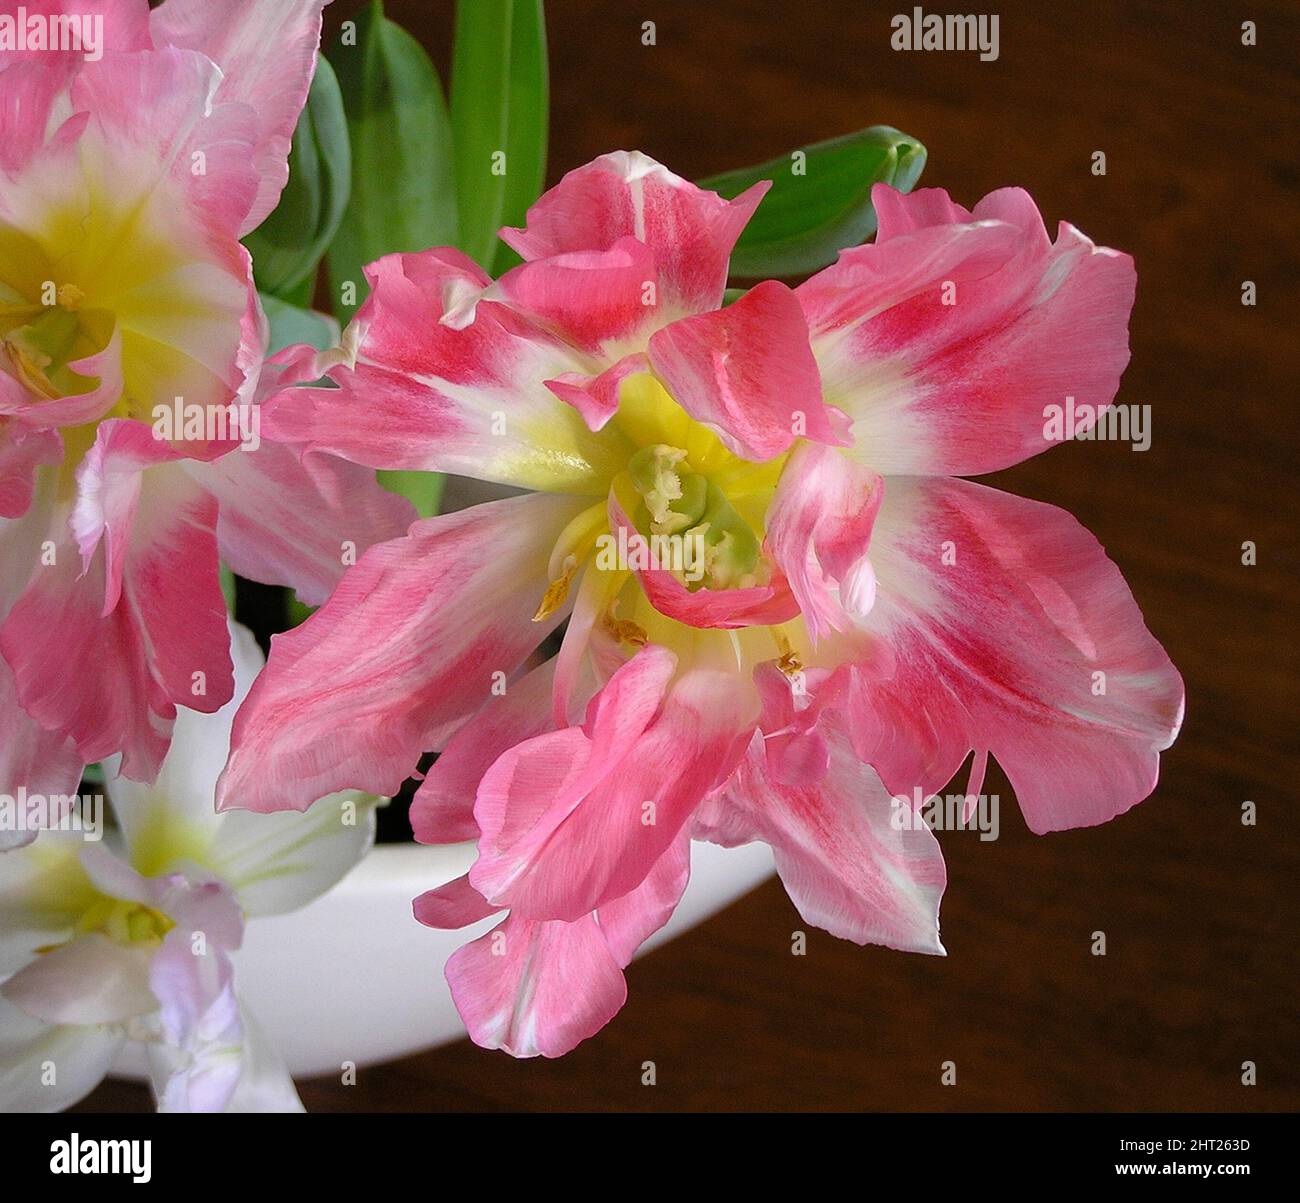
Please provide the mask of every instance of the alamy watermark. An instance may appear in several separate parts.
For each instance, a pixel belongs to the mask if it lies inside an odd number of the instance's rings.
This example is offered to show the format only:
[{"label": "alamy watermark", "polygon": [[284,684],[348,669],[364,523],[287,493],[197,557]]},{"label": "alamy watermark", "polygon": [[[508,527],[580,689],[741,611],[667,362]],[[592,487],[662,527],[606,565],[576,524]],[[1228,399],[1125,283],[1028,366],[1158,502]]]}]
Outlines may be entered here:
[{"label": "alamy watermark", "polygon": [[915,786],[911,795],[895,795],[891,797],[891,827],[895,830],[919,830],[923,825],[933,831],[978,831],[980,842],[993,842],[999,837],[1000,825],[998,795],[949,794],[924,796],[920,786]]},{"label": "alamy watermark", "polygon": [[979,51],[979,59],[989,63],[999,58],[999,16],[995,14],[926,14],[920,6],[915,6],[910,14],[902,13],[895,15],[891,22],[891,46],[895,51],[933,50]]},{"label": "alamy watermark", "polygon": [[80,832],[87,842],[99,842],[104,835],[104,796],[100,794],[53,794],[29,793],[26,786],[19,786],[16,794],[0,793],[0,832],[37,833],[43,831]]},{"label": "alamy watermark", "polygon": [[71,52],[84,54],[86,61],[95,62],[102,58],[104,46],[103,31],[104,17],[102,13],[86,14],[64,13],[29,13],[25,6],[20,5],[15,13],[0,13],[0,52]]},{"label": "alamy watermark", "polygon": [[239,442],[242,451],[256,451],[260,446],[260,405],[235,402],[224,404],[210,404],[186,403],[182,397],[176,397],[173,405],[159,404],[152,409],[154,439],[171,442]]},{"label": "alamy watermark", "polygon": [[1046,441],[1055,442],[1070,440],[1130,442],[1133,451],[1147,451],[1151,445],[1152,424],[1150,404],[1115,404],[1104,407],[1076,403],[1074,396],[1066,395],[1064,405],[1050,404],[1043,408],[1044,423],[1043,436]]},{"label": "alamy watermark", "polygon": [[601,534],[596,541],[596,567],[602,571],[627,571],[666,570],[678,575],[686,582],[698,582],[705,575],[706,565],[704,534],[700,530],[678,534],[652,534],[648,538],[635,531],[629,534],[625,527],[620,527],[616,536],[609,533]]}]

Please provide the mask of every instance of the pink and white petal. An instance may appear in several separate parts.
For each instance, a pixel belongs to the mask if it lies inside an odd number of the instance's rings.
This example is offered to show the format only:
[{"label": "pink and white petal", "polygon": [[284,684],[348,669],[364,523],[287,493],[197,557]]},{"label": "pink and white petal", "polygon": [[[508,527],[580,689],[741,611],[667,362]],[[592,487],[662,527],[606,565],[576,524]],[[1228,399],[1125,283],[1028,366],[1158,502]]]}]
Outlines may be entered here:
[{"label": "pink and white petal", "polygon": [[[47,37],[41,46],[0,50],[0,69],[11,72],[17,63],[36,60],[48,71],[51,65],[79,65],[83,62],[94,62],[111,52],[146,50],[151,47],[148,0],[25,0],[20,11],[43,18],[72,17],[72,24],[68,28],[68,49],[61,50],[47,44],[52,40]],[[87,59],[88,52],[99,57]]]},{"label": "pink and white petal", "polygon": [[484,300],[499,300],[534,319],[565,342],[604,362],[642,349],[648,326],[662,325],[655,287],[655,258],[647,246],[636,238],[624,237],[605,250],[572,251],[526,262],[508,271],[484,293]]},{"label": "pink and white petal", "polygon": [[40,467],[61,463],[64,455],[62,442],[56,431],[32,428],[13,420],[0,417],[0,519],[16,519],[27,513],[34,495],[36,470]]},{"label": "pink and white petal", "polygon": [[51,1024],[94,1024],[117,1023],[153,1012],[158,1004],[149,986],[151,947],[121,945],[96,932],[77,938],[40,956],[0,985],[0,995],[30,1015]]},{"label": "pink and white petal", "polygon": [[77,467],[77,497],[69,523],[81,556],[83,573],[88,570],[97,548],[103,540],[107,583],[102,614],[107,615],[117,606],[121,593],[123,570],[130,544],[145,469],[177,458],[177,454],[168,443],[155,437],[153,430],[142,422],[129,419],[111,419],[98,424],[94,442]]},{"label": "pink and white petal", "polygon": [[626,1001],[626,981],[593,915],[586,914],[573,923],[532,921],[513,914],[499,927],[459,949],[447,962],[446,975],[455,1003],[474,1043],[485,1048],[503,1050],[516,1057],[560,1057],[607,1024]]},{"label": "pink and white petal", "polygon": [[857,759],[845,734],[828,728],[829,768],[816,784],[779,784],[767,773],[765,757],[756,739],[734,779],[712,806],[734,812],[727,823],[732,833],[718,842],[735,844],[742,831],[772,846],[778,871],[794,904],[808,923],[860,944],[874,943],[905,951],[944,953],[938,934],[938,908],[947,877],[937,841],[924,823],[899,822],[895,805],[877,775]]},{"label": "pink and white petal", "polygon": [[644,352],[632,352],[620,358],[610,367],[595,375],[569,371],[544,383],[559,398],[577,409],[591,430],[599,432],[618,411],[620,400],[619,391],[623,380],[630,375],[649,370],[649,360]]},{"label": "pink and white petal", "polygon": [[[54,1113],[78,1103],[103,1080],[125,1042],[125,1031],[111,1026],[91,1025],[51,1025],[31,1016],[0,996],[0,1095],[7,1110],[16,1113]],[[52,1082],[47,1069],[51,1063],[58,1069]]]},{"label": "pink and white petal", "polygon": [[857,455],[884,473],[973,475],[1003,468],[1049,448],[1048,406],[1105,407],[1113,401],[1129,354],[1127,326],[1136,287],[1131,257],[1095,244],[1065,222],[1050,245],[1030,197],[1018,190],[1002,190],[978,204],[973,215],[932,198],[895,197],[879,184],[872,194],[886,200],[885,238],[851,252],[799,288],[829,401],[851,414]]},{"label": "pink and white petal", "polygon": [[[79,144],[84,172],[97,188],[116,184],[121,202],[127,202],[173,245],[203,248],[220,255],[219,261],[237,275],[242,257],[236,240],[246,231],[250,207],[261,200],[255,148],[262,116],[246,103],[214,102],[219,90],[226,85],[220,68],[202,52],[166,46],[155,50],[106,56],[93,70],[79,71],[72,85],[73,106],[91,113],[91,122]],[[123,278],[123,285],[135,284],[153,265],[139,262]],[[95,220],[116,219],[116,211],[109,209]],[[203,171],[192,170],[201,152]],[[217,6],[207,7],[216,16]]]},{"label": "pink and white petal", "polygon": [[411,802],[410,819],[415,840],[428,844],[444,844],[476,839],[480,831],[474,815],[475,796],[483,776],[505,751],[552,728],[550,709],[556,662],[554,658],[509,684],[504,693],[494,696],[456,731],[429,770]]},{"label": "pink and white petal", "polygon": [[[250,631],[232,621],[229,625],[234,684],[233,697],[215,714],[202,714],[186,709],[178,710],[168,753],[154,782],[142,784],[118,775],[119,762],[115,756],[104,762],[114,817],[129,850],[137,850],[166,826],[181,836],[173,842],[192,860],[208,849],[223,823],[215,811],[215,785],[228,756],[231,726],[236,711],[266,661]],[[150,863],[153,872],[175,871],[182,866],[170,863]]]},{"label": "pink and white petal", "polygon": [[356,342],[355,362],[334,367],[330,374],[337,388],[289,388],[272,397],[263,415],[263,434],[270,439],[336,455],[370,467],[442,471],[533,489],[601,495],[609,478],[622,467],[618,447],[596,438],[576,411],[555,396],[544,382],[575,371],[585,374],[599,366],[501,304],[477,299],[490,282],[472,262],[455,250],[441,248],[414,254],[388,255],[365,269],[373,290],[344,338]]},{"label": "pink and white petal", "polygon": [[876,604],[864,624],[892,647],[896,663],[894,677],[856,690],[850,704],[856,746],[895,793],[932,792],[945,784],[971,749],[994,754],[1008,774],[1029,827],[1036,832],[1099,824],[1130,808],[1149,794],[1157,779],[1159,755],[1176,737],[1183,713],[1183,681],[1151,633],[1122,577],[1096,540],[1072,516],[1054,507],[960,480],[890,478],[873,536],[872,558],[881,581]]},{"label": "pink and white petal", "polygon": [[460,929],[499,913],[500,908],[489,903],[469,882],[468,875],[462,876],[422,894],[413,901],[413,915],[421,924],[438,929]]},{"label": "pink and white petal", "polygon": [[487,898],[533,918],[574,920],[636,889],[671,845],[702,798],[727,778],[742,754],[756,717],[736,709],[734,675],[706,668],[690,668],[674,682],[653,720],[621,755],[611,756],[579,727],[541,736],[506,754],[483,779],[475,812],[483,832],[470,880]]},{"label": "pink and white petal", "polygon": [[545,590],[550,549],[564,526],[584,507],[580,500],[528,494],[417,522],[406,537],[372,547],[344,577],[326,604],[298,629],[273,638],[269,663],[235,718],[231,757],[218,788],[219,806],[265,811],[306,807],[317,798],[350,786],[383,796],[395,793],[423,752],[438,745],[451,727],[490,698],[495,673],[511,674],[528,653],[565,617],[564,609],[535,625],[530,619]]},{"label": "pink and white petal", "polygon": [[766,550],[785,575],[798,602],[810,635],[816,642],[834,631],[851,632],[874,601],[874,589],[859,586],[874,582],[867,553],[872,529],[883,495],[883,481],[874,472],[831,447],[807,441],[795,449],[782,472],[768,516]]},{"label": "pink and white petal", "polygon": [[[110,585],[102,547],[82,575],[76,550],[69,542],[57,547],[54,564],[39,568],[0,628],[0,648],[12,669],[21,705],[37,722],[72,739],[86,764],[122,751],[122,773],[136,780],[153,780],[166,750],[177,703],[206,712],[218,709],[233,692],[225,605],[220,590],[215,534],[216,505],[172,464],[149,469],[123,561],[120,598],[110,613],[103,612]],[[69,661],[83,666],[74,679],[65,670]]]},{"label": "pink and white petal", "polygon": [[264,441],[255,449],[235,451],[208,462],[191,461],[185,466],[196,481],[218,500],[217,536],[223,559],[240,576],[270,584],[288,584],[307,605],[321,605],[341,578],[346,566],[375,544],[401,536],[418,516],[410,502],[380,487],[372,471],[331,456],[311,454],[301,458],[289,447]]},{"label": "pink and white petal", "polygon": [[570,172],[529,209],[525,229],[502,229],[500,237],[528,261],[571,252],[608,250],[622,238],[633,237],[647,245],[653,254],[660,278],[660,303],[667,312],[682,315],[716,309],[722,302],[732,248],[771,183],[763,180],[729,202],[684,180],[640,152],[619,151],[604,155]]},{"label": "pink and white petal", "polygon": [[479,857],[470,873],[470,881],[485,897],[503,906],[511,902],[511,888],[545,850],[556,831],[595,786],[624,763],[657,712],[678,660],[665,648],[649,645],[626,662],[591,700],[584,725],[535,737],[506,751],[481,780],[473,812],[480,830]]},{"label": "pink and white petal", "polygon": [[626,967],[644,942],[668,922],[685,892],[690,876],[690,835],[684,830],[658,860],[642,882],[632,892],[602,905],[597,917],[611,952],[619,965]]},{"label": "pink and white petal", "polygon": [[717,435],[735,454],[752,461],[767,461],[789,449],[797,436],[840,445],[847,443],[848,419],[824,403],[818,365],[809,342],[809,329],[796,294],[778,281],[764,281],[726,308],[681,319],[652,335],[648,355],[655,372],[685,411]]},{"label": "pink and white petal", "polygon": [[150,15],[150,30],[156,47],[172,45],[201,52],[221,67],[222,79],[215,98],[218,104],[236,102],[247,106],[257,115],[256,136],[251,152],[258,179],[256,197],[239,232],[241,236],[257,226],[274,209],[288,176],[287,160],[293,132],[309,91],[321,35],[321,12],[328,0],[243,0],[223,3],[210,0],[167,0]]},{"label": "pink and white petal", "polygon": [[[16,799],[21,788],[29,795],[38,794],[48,798],[75,794],[81,777],[83,764],[72,742],[64,736],[41,727],[19,706],[12,674],[7,663],[0,657],[0,793]],[[0,828],[0,853],[29,844],[36,836],[36,830],[9,830]]]}]

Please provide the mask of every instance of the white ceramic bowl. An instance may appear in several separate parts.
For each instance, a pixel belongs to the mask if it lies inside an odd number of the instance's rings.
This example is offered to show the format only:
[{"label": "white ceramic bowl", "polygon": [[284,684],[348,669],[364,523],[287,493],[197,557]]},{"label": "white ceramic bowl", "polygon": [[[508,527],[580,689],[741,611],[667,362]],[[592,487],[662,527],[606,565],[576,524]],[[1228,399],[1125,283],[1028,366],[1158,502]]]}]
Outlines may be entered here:
[{"label": "white ceramic bowl", "polygon": [[[293,1075],[301,1077],[339,1073],[346,1061],[362,1067],[444,1044],[466,1036],[442,972],[447,959],[461,944],[491,929],[492,918],[460,931],[440,931],[421,926],[411,915],[411,901],[417,894],[465,873],[473,859],[473,843],[451,846],[379,845],[330,892],[296,913],[249,922],[243,947],[234,959],[239,996],[277,1043]],[[770,850],[760,843],[732,849],[694,843],[690,884],[670,923],[647,942],[643,952],[691,928],[753,888],[774,870]],[[114,1068],[119,1076],[142,1078],[145,1064],[140,1049],[129,1047]]]}]

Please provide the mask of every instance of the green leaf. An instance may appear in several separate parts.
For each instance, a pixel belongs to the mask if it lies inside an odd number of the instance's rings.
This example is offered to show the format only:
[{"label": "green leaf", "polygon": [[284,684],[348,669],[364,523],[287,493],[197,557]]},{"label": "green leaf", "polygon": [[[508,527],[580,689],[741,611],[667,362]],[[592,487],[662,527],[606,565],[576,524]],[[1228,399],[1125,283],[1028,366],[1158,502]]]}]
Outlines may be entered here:
[{"label": "green leaf", "polygon": [[450,106],[455,154],[461,249],[490,270],[499,271],[517,260],[496,237],[502,224],[522,224],[528,207],[539,197],[545,176],[549,102],[549,84],[544,13],[541,0],[457,0]]},{"label": "green leaf", "polygon": [[[545,181],[548,139],[549,105],[548,57],[543,0],[515,0],[512,24],[509,108],[506,139],[507,169],[502,207],[498,225],[524,226],[528,210],[541,194]],[[498,238],[490,271],[498,275],[521,261],[514,251]]]},{"label": "green leaf", "polygon": [[760,179],[772,179],[772,186],[739,239],[731,259],[731,275],[744,278],[793,275],[818,270],[832,262],[840,250],[867,240],[876,230],[876,217],[870,200],[871,185],[881,181],[907,192],[915,185],[925,163],[926,151],[919,141],[888,126],[877,126],[817,144],[753,167],[719,174],[698,183],[731,199]]},{"label": "green leaf", "polygon": [[[337,44],[328,52],[341,84],[352,151],[351,197],[328,256],[332,290],[341,317],[350,318],[364,296],[367,287],[362,267],[388,253],[422,250],[432,246],[456,244],[458,231],[451,131],[441,84],[434,66],[418,42],[383,14],[382,4],[377,0],[358,16],[356,45]],[[357,292],[353,303],[342,303],[342,284],[351,281]]]},{"label": "green leaf", "polygon": [[327,60],[320,58],[306,103],[295,130],[289,162],[289,178],[275,211],[244,240],[253,257],[255,277],[260,290],[291,300],[309,303],[317,266],[335,235],[350,197],[351,157],[342,96],[337,79]]},{"label": "green leaf", "polygon": [[378,470],[377,477],[380,485],[389,491],[404,497],[413,504],[421,519],[438,514],[443,485],[444,477],[438,473],[409,470]]},{"label": "green leaf", "polygon": [[273,354],[287,346],[298,343],[306,343],[322,351],[339,344],[340,332],[337,321],[325,314],[293,305],[269,294],[261,294],[260,298],[270,325],[270,342],[267,354]]}]

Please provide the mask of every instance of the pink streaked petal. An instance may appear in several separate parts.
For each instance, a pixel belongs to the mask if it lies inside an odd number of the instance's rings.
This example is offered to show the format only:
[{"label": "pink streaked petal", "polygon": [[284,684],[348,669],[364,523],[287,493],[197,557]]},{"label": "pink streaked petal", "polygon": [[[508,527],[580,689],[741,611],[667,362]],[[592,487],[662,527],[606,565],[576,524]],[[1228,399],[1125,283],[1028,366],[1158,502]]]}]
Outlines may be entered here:
[{"label": "pink streaked petal", "polygon": [[642,352],[635,352],[624,356],[609,368],[594,376],[578,372],[568,372],[554,379],[545,381],[546,386],[559,398],[576,408],[592,431],[600,431],[619,409],[619,387],[625,377],[649,369],[648,357]]},{"label": "pink streaked petal", "polygon": [[500,908],[492,905],[470,885],[467,874],[420,895],[412,902],[415,919],[427,926],[440,929],[461,929],[499,912]]},{"label": "pink streaked petal", "polygon": [[[703,587],[693,592],[666,568],[648,567],[636,571],[647,598],[659,612],[687,625],[701,628],[736,629],[756,625],[776,625],[794,618],[799,612],[798,600],[779,570],[774,570],[767,585],[716,590]],[[608,501],[611,531],[626,530],[629,545],[641,538],[611,488]]]},{"label": "pink streaked petal", "polygon": [[512,674],[524,657],[566,616],[562,608],[543,623],[530,620],[546,588],[549,551],[560,532],[584,505],[572,499],[530,494],[415,523],[406,537],[372,547],[345,575],[328,602],[301,627],[273,638],[269,662],[236,716],[231,757],[218,787],[219,805],[255,810],[302,809],[321,796],[349,786],[390,795],[413,770],[421,754],[446,737],[448,726],[476,711],[491,695],[495,673]]},{"label": "pink streaked petal", "polygon": [[110,614],[120,599],[124,561],[130,542],[145,469],[176,458],[177,454],[167,442],[157,439],[149,425],[129,419],[111,419],[98,424],[95,441],[77,468],[77,497],[69,523],[81,554],[83,572],[87,571],[97,548],[104,540],[107,585],[102,614]]},{"label": "pink streaked petal", "polygon": [[625,760],[655,715],[678,662],[668,649],[649,645],[628,660],[590,701],[584,725],[537,736],[505,751],[480,781],[473,813],[480,830],[479,857],[470,874],[472,883],[487,897],[504,905],[510,901],[511,886],[529,869],[559,827],[590,791]]},{"label": "pink streaked petal", "polygon": [[504,301],[513,309],[527,314],[588,355],[605,356],[610,348],[626,342],[653,320],[657,309],[654,291],[655,260],[649,249],[635,238],[625,237],[615,242],[608,250],[574,251],[525,262],[507,272],[485,294],[485,298]]},{"label": "pink streaked petal", "polygon": [[668,922],[682,897],[690,877],[690,836],[684,831],[658,860],[642,882],[630,893],[606,903],[600,908],[597,917],[614,958],[621,966],[626,967],[642,944]]},{"label": "pink streaked petal", "polygon": [[[76,20],[75,31],[69,37],[84,36],[88,28],[92,42],[98,31],[99,39],[93,47],[83,42],[81,46],[62,50],[53,48],[0,50],[0,68],[9,71],[24,60],[39,62],[43,70],[50,71],[55,67],[78,66],[87,60],[87,52],[103,55],[111,52],[145,50],[151,47],[148,0],[24,0],[21,7],[30,16],[38,15],[46,19],[56,16],[71,16]],[[13,4],[6,4],[6,11],[15,8]]]},{"label": "pink streaked petal", "polygon": [[501,926],[458,950],[447,962],[446,973],[454,1001],[474,1042],[482,1047],[503,1050],[516,1057],[559,1057],[608,1024],[626,1000],[626,982],[594,916],[588,914],[571,923],[533,921],[511,914]]},{"label": "pink streaked petal", "polygon": [[550,729],[550,706],[556,662],[554,658],[508,685],[504,694],[493,697],[457,730],[428,772],[412,800],[410,816],[414,837],[420,843],[441,844],[476,839],[480,831],[474,815],[475,798],[481,779],[496,760],[510,748]]},{"label": "pink streaked petal", "polygon": [[635,237],[652,251],[660,279],[659,302],[668,310],[682,315],[717,309],[723,298],[731,249],[771,183],[762,180],[730,202],[695,186],[639,152],[609,153],[569,173],[528,210],[526,229],[502,229],[501,238],[528,261],[576,251],[605,251],[625,237]]},{"label": "pink streaked petal", "polygon": [[[76,548],[68,542],[57,545],[54,564],[36,568],[29,584],[0,629],[0,646],[13,671],[21,704],[37,722],[72,739],[85,763],[123,752],[123,774],[135,780],[153,780],[166,750],[177,703],[208,713],[217,709],[232,697],[233,681],[225,607],[220,588],[215,533],[216,505],[173,464],[149,468],[121,559],[120,596],[110,613],[103,608],[110,586],[102,546],[82,573]],[[69,662],[80,666],[76,675],[66,671]]]},{"label": "pink streaked petal", "polygon": [[[139,196],[150,215],[172,222],[180,232],[182,220],[201,214],[204,227],[189,227],[182,236],[221,254],[223,266],[237,272],[242,255],[236,239],[247,231],[246,217],[259,192],[254,153],[259,114],[243,103],[213,103],[223,80],[221,71],[205,54],[169,46],[157,50],[107,56],[92,69],[78,72],[72,87],[73,107],[91,112],[91,124],[80,143],[87,175],[105,182],[120,180],[127,163],[131,165],[130,194]],[[162,203],[180,198],[189,211],[168,213]],[[203,172],[192,170],[198,154],[202,154]]]},{"label": "pink streaked petal", "polygon": [[1018,189],[991,194],[969,215],[955,205],[948,212],[937,198],[891,197],[886,238],[850,253],[799,288],[829,400],[853,416],[857,454],[880,472],[969,475],[1001,469],[1049,448],[1048,407],[1069,404],[1088,414],[1113,402],[1128,355],[1128,320],[1136,287],[1131,257],[1095,244],[1065,222],[1051,245],[1030,197]]},{"label": "pink streaked petal", "polygon": [[[0,656],[0,793],[15,799],[23,786],[29,794],[66,796],[75,792],[82,775],[83,764],[72,743],[60,733],[48,731],[33,720],[19,705],[12,674],[6,661]],[[31,843],[37,832],[0,830],[0,852]]]},{"label": "pink streaked petal", "polygon": [[373,545],[402,535],[418,515],[410,503],[380,487],[372,471],[336,458],[311,454],[302,459],[289,447],[264,441],[254,450],[236,450],[210,462],[188,462],[188,471],[219,503],[217,535],[223,558],[240,576],[270,584],[289,584],[307,605],[321,605],[341,578],[346,566]]},{"label": "pink streaked petal", "polygon": [[[1149,630],[1122,577],[1093,536],[1062,510],[963,481],[892,478],[873,534],[872,555],[880,580],[878,599],[865,625],[892,646],[896,663],[894,677],[856,689],[851,704],[857,748],[897,794],[940,789],[971,750],[992,753],[1007,771],[1030,829],[1039,832],[1099,824],[1145,799],[1157,780],[1159,753],[1173,743],[1183,716],[1183,681]],[[955,548],[955,557],[943,556],[946,542]]]},{"label": "pink streaked petal", "polygon": [[794,451],[783,470],[768,516],[766,548],[775,563],[782,569],[798,602],[810,635],[817,642],[833,631],[853,631],[874,600],[874,590],[853,587],[873,580],[867,556],[872,529],[885,487],[880,477],[834,448],[814,443],[803,443]]},{"label": "pink streaked petal", "polygon": [[21,517],[28,512],[34,493],[36,468],[59,463],[63,460],[63,443],[56,432],[31,428],[17,421],[0,417],[0,518],[12,519]]},{"label": "pink streaked petal", "polygon": [[315,68],[321,30],[321,11],[328,0],[247,0],[233,7],[208,0],[168,0],[150,15],[150,27],[155,46],[173,45],[201,52],[221,67],[222,79],[215,98],[218,103],[237,102],[248,106],[257,116],[256,139],[251,151],[258,178],[256,196],[239,232],[241,236],[261,223],[275,206],[288,175],[287,159],[295,126],[305,102]]},{"label": "pink streaked petal", "polygon": [[844,733],[825,726],[830,755],[829,768],[816,784],[779,784],[768,775],[764,753],[757,737],[736,776],[710,805],[712,809],[733,812],[725,824],[733,830],[724,843],[744,842],[743,833],[771,844],[783,883],[805,920],[839,937],[909,951],[943,953],[938,932],[938,910],[947,875],[937,842],[925,823],[897,819],[900,812],[875,773],[857,759]]},{"label": "pink streaked petal", "polygon": [[263,434],[271,439],[328,452],[371,467],[443,471],[537,489],[600,495],[608,479],[622,467],[616,450],[596,438],[573,408],[560,400],[543,383],[574,371],[587,373],[592,365],[555,336],[533,326],[500,303],[477,299],[490,281],[461,253],[442,248],[414,254],[389,255],[366,268],[373,290],[346,335],[357,341],[355,360],[329,372],[337,388],[289,388],[272,397],[264,414]]},{"label": "pink streaked petal", "polygon": [[[701,798],[728,776],[746,745],[755,717],[737,708],[734,674],[695,667],[676,679],[654,719],[615,764],[578,728],[541,736],[506,754],[483,779],[475,812],[484,833],[470,879],[486,896],[534,918],[575,919],[636,888],[675,839]],[[575,801],[572,791],[602,770],[605,774]],[[513,843],[488,834],[501,830]]]},{"label": "pink streaked petal", "polygon": [[752,461],[766,461],[787,450],[800,435],[823,443],[847,444],[847,418],[824,403],[818,366],[809,343],[809,330],[797,297],[786,285],[766,280],[724,309],[685,318],[657,332],[650,340],[649,355],[653,368],[682,408],[717,435],[735,454]]}]

